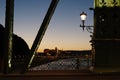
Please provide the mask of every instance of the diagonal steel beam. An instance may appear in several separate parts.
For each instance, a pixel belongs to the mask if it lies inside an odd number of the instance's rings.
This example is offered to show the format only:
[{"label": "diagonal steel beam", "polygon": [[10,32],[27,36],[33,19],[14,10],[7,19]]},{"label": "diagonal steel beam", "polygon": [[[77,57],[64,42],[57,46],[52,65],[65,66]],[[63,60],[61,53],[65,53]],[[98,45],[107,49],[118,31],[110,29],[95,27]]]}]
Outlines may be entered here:
[{"label": "diagonal steel beam", "polygon": [[5,34],[4,41],[5,39],[4,45],[5,43],[4,50],[4,73],[6,74],[10,71],[11,67],[12,55],[12,39],[13,29],[13,25],[14,11],[14,0],[6,0],[6,10],[5,23]]},{"label": "diagonal steel beam", "polygon": [[30,51],[30,55],[26,61],[26,63],[25,67],[22,72],[23,73],[29,68],[32,62],[36,52],[37,51],[43,37],[45,33],[51,19],[53,15],[57,5],[59,1],[60,0],[52,0],[51,4],[50,5],[46,15],[44,19],[38,32],[33,44]]}]

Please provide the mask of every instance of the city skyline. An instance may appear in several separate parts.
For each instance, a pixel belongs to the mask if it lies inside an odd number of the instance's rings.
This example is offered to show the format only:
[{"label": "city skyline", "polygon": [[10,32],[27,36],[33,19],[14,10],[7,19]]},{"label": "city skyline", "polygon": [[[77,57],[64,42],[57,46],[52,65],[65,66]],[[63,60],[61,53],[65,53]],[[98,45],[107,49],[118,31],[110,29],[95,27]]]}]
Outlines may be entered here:
[{"label": "city skyline", "polygon": [[[47,30],[45,34],[39,47],[38,51],[42,51],[46,48],[52,49],[56,47],[59,49],[68,50],[86,50],[91,49],[90,42],[88,42],[92,39],[90,37],[90,33],[85,30],[84,33],[82,29],[82,28],[79,27],[81,23],[80,17],[80,13],[83,11],[87,13],[87,19],[85,25],[93,25],[93,11],[90,11],[89,8],[92,7],[93,7],[93,0],[86,0],[88,1],[80,0],[60,0],[53,16],[51,20]],[[31,47],[39,29],[46,13],[49,6],[51,2],[51,0],[15,0],[14,21],[14,33],[21,37],[26,41],[29,46],[30,49]],[[0,24],[4,25],[5,23],[5,0],[0,0]]]}]

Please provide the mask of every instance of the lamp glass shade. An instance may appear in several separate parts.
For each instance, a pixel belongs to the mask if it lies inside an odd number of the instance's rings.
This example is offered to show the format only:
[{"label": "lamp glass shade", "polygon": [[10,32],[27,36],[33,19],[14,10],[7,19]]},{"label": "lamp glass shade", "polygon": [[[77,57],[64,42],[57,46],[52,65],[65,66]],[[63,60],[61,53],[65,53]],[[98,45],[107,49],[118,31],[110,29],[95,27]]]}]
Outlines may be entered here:
[{"label": "lamp glass shade", "polygon": [[85,22],[86,18],[87,14],[83,12],[80,14],[80,17],[83,22],[84,20]]}]

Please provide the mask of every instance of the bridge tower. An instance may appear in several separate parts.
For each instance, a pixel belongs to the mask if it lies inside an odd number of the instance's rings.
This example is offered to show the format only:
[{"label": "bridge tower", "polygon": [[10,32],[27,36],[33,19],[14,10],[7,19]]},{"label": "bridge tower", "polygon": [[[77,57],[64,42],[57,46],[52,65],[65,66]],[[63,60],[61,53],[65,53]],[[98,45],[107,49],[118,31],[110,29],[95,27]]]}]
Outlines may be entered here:
[{"label": "bridge tower", "polygon": [[119,63],[120,59],[120,0],[94,0],[94,28],[92,40],[92,46],[94,66],[94,71],[97,72],[120,72],[120,61]]}]

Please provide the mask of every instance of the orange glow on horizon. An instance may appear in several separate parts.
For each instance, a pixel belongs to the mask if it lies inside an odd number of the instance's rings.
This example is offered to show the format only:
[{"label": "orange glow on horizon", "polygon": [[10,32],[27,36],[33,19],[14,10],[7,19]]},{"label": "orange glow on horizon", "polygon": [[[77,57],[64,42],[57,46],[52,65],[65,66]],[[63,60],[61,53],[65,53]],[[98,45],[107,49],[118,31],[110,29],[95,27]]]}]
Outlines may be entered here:
[{"label": "orange glow on horizon", "polygon": [[69,47],[66,48],[62,47],[64,48],[59,48],[59,47],[55,46],[55,47],[51,47],[53,48],[49,47],[45,47],[47,48],[41,47],[39,47],[37,51],[38,52],[43,52],[45,48],[46,49],[56,49],[54,48],[57,47],[58,49],[59,50],[91,50],[91,46],[83,47],[81,46],[77,48],[76,47],[72,48],[73,47],[67,48]]}]

